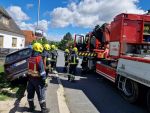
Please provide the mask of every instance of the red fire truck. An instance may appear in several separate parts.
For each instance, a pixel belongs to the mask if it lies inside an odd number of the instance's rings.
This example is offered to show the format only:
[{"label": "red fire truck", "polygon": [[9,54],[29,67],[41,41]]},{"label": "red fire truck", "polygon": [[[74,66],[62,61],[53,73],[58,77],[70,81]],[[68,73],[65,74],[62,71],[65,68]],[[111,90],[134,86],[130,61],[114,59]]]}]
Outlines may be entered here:
[{"label": "red fire truck", "polygon": [[[118,89],[120,90],[124,98],[130,102],[131,103],[133,103],[137,101],[143,89],[146,95],[146,99],[148,108],[150,111],[150,15],[146,15],[130,14],[123,13],[116,16],[113,21],[109,24],[105,24],[100,27],[101,26],[96,26],[94,30],[88,34],[84,38],[80,36],[75,36],[75,46],[79,48],[79,56],[84,56],[82,57],[87,58],[88,69],[93,69],[99,74],[103,76],[116,84]],[[82,49],[82,44],[84,45]]]}]

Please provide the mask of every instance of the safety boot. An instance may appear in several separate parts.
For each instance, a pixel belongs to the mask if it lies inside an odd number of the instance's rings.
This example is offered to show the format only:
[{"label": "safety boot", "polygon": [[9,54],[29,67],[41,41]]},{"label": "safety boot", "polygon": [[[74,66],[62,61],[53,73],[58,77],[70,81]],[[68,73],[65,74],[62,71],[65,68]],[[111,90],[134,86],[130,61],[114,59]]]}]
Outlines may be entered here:
[{"label": "safety boot", "polygon": [[35,108],[34,103],[33,101],[28,101],[29,105],[29,112],[34,112]]},{"label": "safety boot", "polygon": [[47,108],[46,107],[46,102],[44,102],[40,104],[41,108],[41,113],[49,113],[51,111]]},{"label": "safety boot", "polygon": [[68,80],[69,82],[71,78],[69,74],[68,76]]},{"label": "safety boot", "polygon": [[75,82],[75,76],[73,75],[71,75],[70,80],[70,82]]}]

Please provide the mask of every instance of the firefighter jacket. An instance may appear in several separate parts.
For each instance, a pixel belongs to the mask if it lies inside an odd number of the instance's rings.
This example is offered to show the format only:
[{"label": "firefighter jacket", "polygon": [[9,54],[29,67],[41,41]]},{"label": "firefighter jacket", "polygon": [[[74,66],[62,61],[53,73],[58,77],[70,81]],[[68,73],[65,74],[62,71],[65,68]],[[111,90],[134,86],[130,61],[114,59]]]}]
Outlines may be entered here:
[{"label": "firefighter jacket", "polygon": [[55,61],[57,61],[57,57],[58,55],[57,50],[52,50],[51,53],[52,56],[51,61],[57,62]]},{"label": "firefighter jacket", "polygon": [[70,54],[66,52],[64,54],[65,62],[68,63],[69,61],[69,56]]},{"label": "firefighter jacket", "polygon": [[45,64],[46,62],[45,66],[47,70],[48,69],[51,63],[50,60],[51,62],[52,57],[51,53],[47,51],[44,51],[42,54],[43,59],[45,59]]},{"label": "firefighter jacket", "polygon": [[43,61],[41,55],[39,53],[35,52],[33,52],[32,56],[29,58],[28,63],[28,74],[32,77],[41,77],[42,79],[46,79],[46,73],[44,67]]},{"label": "firefighter jacket", "polygon": [[72,64],[77,65],[79,61],[78,58],[77,54],[74,52],[70,55],[69,60],[69,64]]}]

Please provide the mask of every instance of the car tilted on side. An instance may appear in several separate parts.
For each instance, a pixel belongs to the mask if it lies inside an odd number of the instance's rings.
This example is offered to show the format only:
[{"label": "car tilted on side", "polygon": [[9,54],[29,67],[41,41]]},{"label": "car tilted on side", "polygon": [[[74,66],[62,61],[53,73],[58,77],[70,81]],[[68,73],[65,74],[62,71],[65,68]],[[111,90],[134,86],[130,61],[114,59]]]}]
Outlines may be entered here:
[{"label": "car tilted on side", "polygon": [[23,77],[27,74],[28,65],[27,61],[28,63],[28,58],[31,56],[32,50],[31,48],[25,48],[20,50],[19,50],[9,54],[6,56],[4,67],[5,73],[8,79],[8,80],[13,81],[15,80]]}]

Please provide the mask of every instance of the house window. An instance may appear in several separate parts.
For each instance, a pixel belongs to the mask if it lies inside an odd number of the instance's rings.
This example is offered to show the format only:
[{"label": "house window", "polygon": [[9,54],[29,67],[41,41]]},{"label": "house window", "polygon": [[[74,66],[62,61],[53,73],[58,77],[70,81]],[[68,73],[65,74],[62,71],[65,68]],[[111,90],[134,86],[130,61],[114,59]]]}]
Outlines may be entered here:
[{"label": "house window", "polygon": [[4,24],[8,26],[9,24],[9,20],[5,18],[3,21]]},{"label": "house window", "polygon": [[12,41],[12,47],[17,47],[17,38],[14,38],[13,36]]},{"label": "house window", "polygon": [[8,26],[9,24],[9,19],[3,16],[0,16],[0,22],[1,22],[6,25]]},{"label": "house window", "polygon": [[0,35],[0,48],[3,48],[3,37],[4,36]]}]

